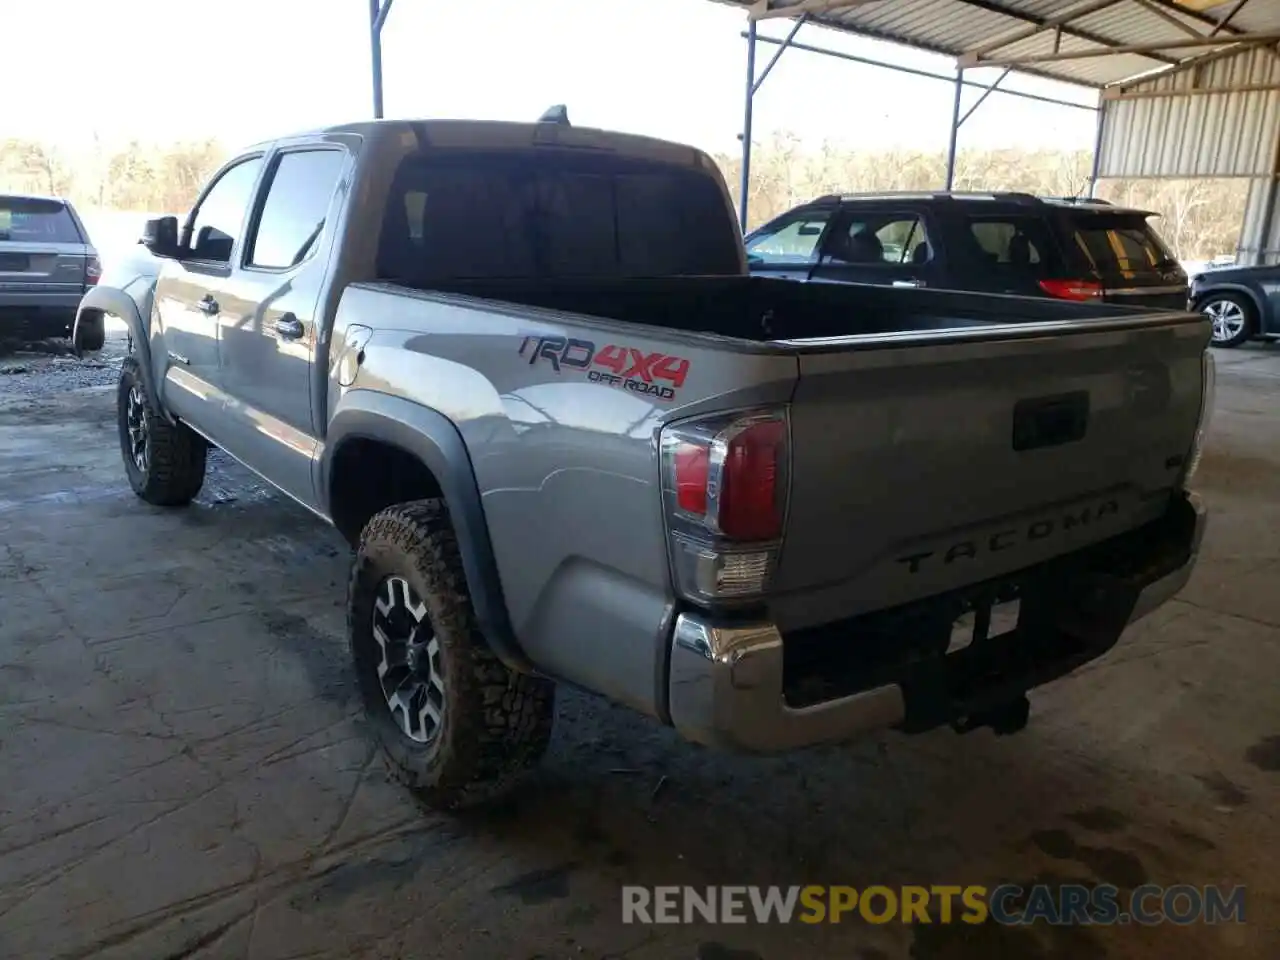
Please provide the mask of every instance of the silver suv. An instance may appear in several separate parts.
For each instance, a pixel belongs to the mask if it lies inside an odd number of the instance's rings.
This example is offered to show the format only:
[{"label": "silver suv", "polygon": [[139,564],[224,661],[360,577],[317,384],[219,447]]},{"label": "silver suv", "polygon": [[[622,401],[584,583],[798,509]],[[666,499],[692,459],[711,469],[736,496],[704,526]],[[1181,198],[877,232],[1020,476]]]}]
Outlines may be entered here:
[{"label": "silver suv", "polygon": [[[0,194],[0,337],[34,339],[72,336],[78,306],[85,292],[99,281],[102,272],[100,260],[83,224],[70,203],[62,199],[42,196]],[[101,315],[84,324],[82,348],[101,349],[104,334]]]}]

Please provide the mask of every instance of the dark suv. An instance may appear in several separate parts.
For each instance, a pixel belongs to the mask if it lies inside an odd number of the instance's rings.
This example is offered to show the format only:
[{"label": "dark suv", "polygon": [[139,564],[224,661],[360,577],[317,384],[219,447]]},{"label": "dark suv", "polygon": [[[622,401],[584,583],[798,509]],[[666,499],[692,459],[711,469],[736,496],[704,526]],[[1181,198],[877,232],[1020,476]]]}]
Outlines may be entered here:
[{"label": "dark suv", "polygon": [[748,234],[746,244],[752,273],[802,280],[936,288],[1114,302],[1135,306],[1185,309],[1189,298],[1186,274],[1148,222],[1151,212],[1116,207],[1102,201],[1045,198],[1019,193],[895,193],[826,196],[796,208]]},{"label": "dark suv", "polygon": [[[69,202],[55,197],[3,194],[0,198],[0,338],[17,337],[37,339],[71,336],[81,298],[101,278],[102,266],[82,221]],[[102,348],[102,322],[99,316],[83,345],[90,350]]]}]

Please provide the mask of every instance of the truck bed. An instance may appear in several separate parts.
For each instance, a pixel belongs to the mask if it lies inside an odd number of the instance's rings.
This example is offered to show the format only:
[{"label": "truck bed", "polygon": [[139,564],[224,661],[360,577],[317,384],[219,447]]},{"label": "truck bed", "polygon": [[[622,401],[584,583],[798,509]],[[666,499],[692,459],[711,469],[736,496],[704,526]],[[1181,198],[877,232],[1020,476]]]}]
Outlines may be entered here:
[{"label": "truck bed", "polygon": [[507,280],[453,281],[435,287],[441,291],[623,321],[756,341],[820,339],[855,336],[882,336],[955,329],[1142,317],[1142,312],[1114,305],[937,290],[901,289],[864,285],[807,283],[760,277],[692,277],[667,279],[591,280]]},{"label": "truck bed", "polygon": [[[545,309],[527,320],[552,337],[621,338],[618,322],[638,324],[624,341],[642,351],[686,357],[691,373],[674,395],[647,412],[661,418],[756,405],[765,397],[789,405],[791,439],[790,508],[769,608],[783,629],[798,629],[916,600],[1013,573],[1138,527],[1161,515],[1177,488],[1200,410],[1207,323],[1200,315],[1021,297],[747,278],[707,278],[667,280],[455,282],[406,298],[395,287],[348,291],[343,305],[353,323],[394,316],[393,326],[440,333],[416,342],[428,353],[475,366],[478,349],[517,352],[520,309],[491,311],[495,300]],[[468,406],[517,416],[524,405],[509,398],[536,396],[540,427],[522,434],[530,444],[486,445],[480,486],[489,510],[510,494],[487,489],[487,472],[501,473],[543,462],[527,485],[545,505],[521,515],[573,513],[580,493],[558,502],[559,478],[598,473],[608,450],[610,476],[653,485],[652,436],[632,432],[647,419],[642,391],[611,421],[616,383],[584,389],[588,369],[521,364],[530,385],[516,387],[506,359],[481,364],[496,371],[491,398],[468,394]],[[440,294],[471,297],[469,320],[440,320]],[[554,554],[538,562],[557,568],[576,551],[550,532],[536,539]],[[444,370],[402,389],[446,389]],[[592,428],[579,434],[570,428],[592,406]],[[517,341],[475,335],[501,331]],[[632,543],[633,535],[619,528],[615,539]]]}]

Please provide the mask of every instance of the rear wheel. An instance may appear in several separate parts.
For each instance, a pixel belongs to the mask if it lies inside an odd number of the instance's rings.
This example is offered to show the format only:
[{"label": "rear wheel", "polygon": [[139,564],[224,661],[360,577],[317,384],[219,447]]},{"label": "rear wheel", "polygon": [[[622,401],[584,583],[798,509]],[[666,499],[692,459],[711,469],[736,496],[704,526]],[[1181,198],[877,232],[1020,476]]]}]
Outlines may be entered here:
[{"label": "rear wheel", "polygon": [[1199,301],[1198,307],[1212,322],[1212,342],[1215,347],[1235,347],[1251,337],[1255,329],[1255,320],[1253,304],[1240,295],[1229,293],[1213,293]]},{"label": "rear wheel", "polygon": [[488,800],[512,785],[521,773],[539,761],[549,742],[554,712],[554,687],[551,681],[511,671],[497,658],[480,633],[471,604],[455,536],[442,500],[425,500],[393,506],[376,515],[364,529],[354,565],[348,595],[348,637],[365,713],[391,773],[433,807],[450,809]]},{"label": "rear wheel", "polygon": [[122,453],[129,482],[135,493],[146,502],[161,506],[176,506],[188,504],[202,488],[206,467],[207,445],[203,438],[184,425],[172,423],[157,413],[151,403],[143,380],[142,369],[136,358],[129,356],[123,360],[117,396],[118,426]]}]

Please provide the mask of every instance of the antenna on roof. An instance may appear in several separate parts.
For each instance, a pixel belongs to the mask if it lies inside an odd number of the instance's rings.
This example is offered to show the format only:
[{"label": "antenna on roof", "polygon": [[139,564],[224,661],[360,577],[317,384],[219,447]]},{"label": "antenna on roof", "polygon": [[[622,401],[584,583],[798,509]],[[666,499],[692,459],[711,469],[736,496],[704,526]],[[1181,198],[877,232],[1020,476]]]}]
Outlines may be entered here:
[{"label": "antenna on roof", "polygon": [[569,127],[570,123],[567,111],[567,106],[563,104],[559,104],[550,107],[540,116],[538,122],[543,123],[552,123]]}]

